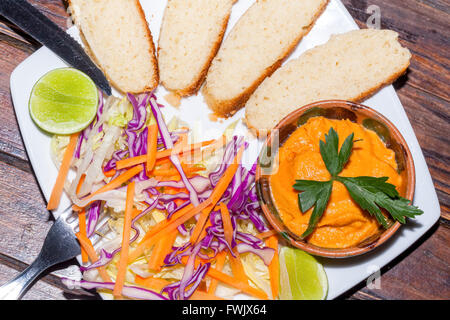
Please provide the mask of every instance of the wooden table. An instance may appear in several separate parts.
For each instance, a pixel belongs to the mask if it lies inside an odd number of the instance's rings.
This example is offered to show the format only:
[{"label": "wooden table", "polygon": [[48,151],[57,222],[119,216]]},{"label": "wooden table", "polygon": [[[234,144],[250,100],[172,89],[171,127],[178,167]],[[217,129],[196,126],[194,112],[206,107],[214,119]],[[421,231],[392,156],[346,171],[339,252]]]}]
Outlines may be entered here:
[{"label": "wooden table", "polygon": [[[396,82],[395,86],[412,124],[428,164],[441,205],[441,219],[432,229],[407,251],[381,270],[381,289],[368,289],[364,282],[341,297],[347,299],[450,299],[450,293],[450,167],[450,140],[448,136],[450,131],[450,75],[449,71],[450,33],[450,1],[444,0],[343,0],[345,5],[361,27],[365,28],[369,15],[366,9],[371,5],[377,5],[381,11],[381,27],[399,32],[402,43],[410,49],[413,55],[412,63],[408,73]],[[37,256],[47,232],[53,223],[27,157],[12,106],[9,86],[10,74],[17,65],[41,46],[0,17],[0,251],[0,284],[5,282],[27,266]],[[23,299],[92,299],[96,296],[77,296],[72,292],[65,291],[57,275],[69,275],[79,272],[73,261],[49,272],[25,295]],[[34,4],[52,20],[65,29],[68,25],[68,15],[61,0],[31,0]]]}]

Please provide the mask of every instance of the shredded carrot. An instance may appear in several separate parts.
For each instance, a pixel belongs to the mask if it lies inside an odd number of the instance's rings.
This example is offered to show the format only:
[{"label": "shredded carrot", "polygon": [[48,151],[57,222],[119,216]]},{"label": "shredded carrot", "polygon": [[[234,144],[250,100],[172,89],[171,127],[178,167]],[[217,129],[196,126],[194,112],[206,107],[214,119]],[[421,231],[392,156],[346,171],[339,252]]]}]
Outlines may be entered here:
[{"label": "shredded carrot", "polygon": [[[148,248],[149,248],[162,238],[163,236],[172,230],[176,229],[180,225],[184,223],[190,219],[211,204],[211,199],[207,199],[195,207],[189,205],[176,213],[183,211],[183,214],[179,218],[175,219],[175,215],[169,220],[165,220],[156,225],[150,232],[146,234],[147,239],[144,238],[141,242],[129,256],[129,262],[131,262],[138,258]],[[184,209],[188,208],[185,212]]]},{"label": "shredded carrot", "polygon": [[[136,275],[135,279],[135,283],[140,286],[151,289],[155,291],[159,292],[165,287],[172,283],[164,279],[151,277],[145,278]],[[189,299],[190,300],[225,300],[212,294],[198,290],[197,289]]]},{"label": "shredded carrot", "polygon": [[217,280],[227,284],[248,294],[263,300],[267,300],[268,298],[267,294],[261,290],[252,287],[247,283],[238,281],[233,277],[228,275],[213,268],[209,268],[207,275]]},{"label": "shredded carrot", "polygon": [[200,235],[205,228],[205,225],[214,206],[212,205],[209,206],[203,210],[199,218],[198,219],[193,231],[191,235],[190,242],[194,244],[200,239]]},{"label": "shredded carrot", "polygon": [[127,185],[126,203],[124,217],[123,233],[122,238],[122,242],[120,254],[120,257],[117,268],[118,268],[113,294],[116,297],[121,297],[122,291],[124,285],[128,262],[129,244],[130,240],[131,226],[133,210],[135,187],[135,183],[134,181]]},{"label": "shredded carrot", "polygon": [[178,234],[178,230],[176,229],[170,232],[157,243],[154,248],[148,262],[148,267],[153,270],[160,271],[164,264],[164,260],[166,256],[170,253],[175,240]]},{"label": "shredded carrot", "polygon": [[[193,150],[199,149],[205,146],[212,144],[216,140],[212,140],[189,145],[187,147],[181,148],[177,147],[178,144],[172,149],[163,150],[156,153],[156,160],[169,157],[172,155],[189,152]],[[147,159],[147,155],[143,155],[116,161],[116,169],[122,169],[126,168],[140,164],[145,163]]]},{"label": "shredded carrot", "polygon": [[217,184],[209,198],[212,202],[212,208],[208,212],[204,212],[197,222],[192,236],[191,237],[191,242],[194,241],[196,242],[200,233],[201,233],[205,226],[206,221],[213,207],[215,207],[217,203],[220,199],[226,190],[228,186],[231,182],[239,166],[242,155],[244,150],[244,146],[242,146],[235,157],[233,161],[229,166]]},{"label": "shredded carrot", "polygon": [[[215,268],[210,267],[207,273],[207,277],[208,276],[219,281],[227,284],[248,294],[263,300],[267,300],[268,298],[267,294],[262,290],[251,287],[248,283],[248,281],[240,281],[234,277],[224,273]],[[204,263],[203,259],[198,259],[197,257],[195,265],[196,268],[200,262]],[[183,264],[187,264],[188,257],[186,256],[181,259]]]},{"label": "shredded carrot", "polygon": [[176,212],[170,219],[166,220],[164,220],[158,223],[151,229],[146,233],[140,243],[141,244],[162,230],[172,221],[173,221],[183,216],[195,207],[191,204],[190,204]]},{"label": "shredded carrot", "polygon": [[199,239],[203,239],[207,234],[207,228],[211,226],[212,224],[210,220],[211,219],[208,219],[201,233],[198,238]]},{"label": "shredded carrot", "polygon": [[[222,218],[225,239],[228,243],[231,249],[233,233],[233,229],[231,220],[230,213],[225,203],[221,202],[219,205]],[[229,256],[230,262],[232,269],[233,275],[238,279],[243,282],[248,281],[248,279],[246,275],[241,261],[239,255],[236,251],[233,251],[234,255],[230,252]]]},{"label": "shredded carrot", "polygon": [[[84,208],[83,209],[78,215],[79,223],[79,232],[85,236],[86,236],[87,239],[86,222],[86,214]],[[87,263],[89,258],[88,257],[86,250],[85,251],[84,247],[81,247],[81,255],[82,261],[83,263]]]},{"label": "shredded carrot", "polygon": [[238,151],[233,161],[228,167],[217,184],[212,193],[210,197],[215,205],[220,199],[227,188],[231,182],[240,164],[245,147],[243,145]]},{"label": "shredded carrot", "polygon": [[267,238],[266,243],[267,246],[275,250],[275,252],[271,262],[269,266],[269,271],[271,287],[272,295],[272,299],[276,299],[278,297],[279,291],[279,268],[278,245],[278,238],[274,235]]},{"label": "shredded carrot", "polygon": [[[248,282],[243,282],[238,280],[234,277],[222,272],[215,268],[210,267],[206,275],[210,277],[233,287],[245,293],[258,298],[262,300],[267,300],[268,298],[267,294],[263,291],[259,289],[254,288],[249,285]],[[200,262],[204,263],[207,262],[197,258],[195,263],[195,267],[199,267],[198,266]],[[183,264],[187,264],[188,257],[183,257],[181,260]]]},{"label": "shredded carrot", "polygon": [[157,146],[158,130],[158,126],[155,124],[153,124],[148,127],[147,143],[146,168],[147,173],[150,173],[153,169],[155,165],[156,160]]},{"label": "shredded carrot", "polygon": [[226,204],[222,202],[222,203],[219,204],[222,220],[224,231],[224,235],[225,239],[231,248],[232,243],[233,233],[233,229],[231,220],[230,213]]},{"label": "shredded carrot", "polygon": [[222,148],[226,145],[226,136],[223,135],[223,136],[218,139],[212,144],[208,146],[208,148],[203,149],[201,153],[197,153],[189,152],[183,154],[181,158],[186,161],[188,161],[191,163],[198,163],[203,161],[209,157],[212,156],[215,151]]},{"label": "shredded carrot", "polygon": [[[224,251],[221,252],[217,254],[215,267],[217,271],[222,271],[223,267],[225,263],[226,256],[226,252]],[[211,281],[207,292],[210,294],[215,294],[216,289],[218,284],[218,280],[216,279],[211,279]]]},{"label": "shredded carrot", "polygon": [[116,173],[117,171],[114,169],[112,169],[108,171],[104,171],[103,173],[105,176],[106,177],[113,177]]},{"label": "shredded carrot", "polygon": [[[83,199],[89,199],[98,194],[108,191],[116,189],[136,175],[140,173],[143,169],[141,165],[140,165],[132,168],[131,168],[123,173],[113,180],[108,183],[86,197]],[[79,211],[82,209],[81,208],[75,205],[72,207],[74,211]]]},{"label": "shredded carrot", "polygon": [[[159,223],[146,234],[141,242],[130,255],[130,262],[132,262],[145,252],[145,249],[150,247],[160,238],[162,230],[168,231],[178,227],[180,224],[184,223],[188,220],[211,204],[213,208],[220,199],[232,180],[237,170],[244,151],[244,145],[239,150],[233,161],[226,170],[214,189],[210,197],[196,207],[194,207],[190,204],[176,213],[179,218],[172,217],[171,221],[166,220]],[[205,219],[204,223],[198,227],[202,230],[206,221]]]},{"label": "shredded carrot", "polygon": [[255,236],[258,238],[262,240],[271,236],[278,234],[278,232],[276,230],[272,229],[273,230],[266,231],[261,233]]},{"label": "shredded carrot", "polygon": [[[150,172],[147,174],[150,176],[177,176],[179,179],[180,177],[178,170],[174,168],[169,168],[171,169],[154,169]],[[200,171],[204,171],[205,169],[204,167],[194,166],[190,166],[182,165],[184,171],[186,175],[190,175],[194,173],[196,173]]]},{"label": "shredded carrot", "polygon": [[80,178],[79,182],[76,189],[76,193],[77,195],[80,191],[83,184],[85,180],[86,176],[85,174],[82,174]]},{"label": "shredded carrot", "polygon": [[69,143],[65,150],[61,164],[59,170],[58,175],[53,188],[48,202],[47,209],[49,210],[53,210],[58,208],[62,194],[64,189],[64,185],[68,174],[73,157],[74,152],[78,141],[79,133],[76,133],[70,136]]},{"label": "shredded carrot", "polygon": [[237,256],[233,256],[231,252],[230,251],[228,255],[232,271],[233,274],[236,279],[244,283],[248,283],[248,278],[243,267],[239,254],[234,251],[232,252]]},{"label": "shredded carrot", "polygon": [[[85,249],[92,263],[98,262],[99,258],[89,238],[88,238],[79,232],[75,234],[77,238],[80,243],[81,247]],[[102,266],[101,266],[97,268],[97,269],[104,282],[112,282],[111,278],[109,276],[106,271],[106,269]]]}]

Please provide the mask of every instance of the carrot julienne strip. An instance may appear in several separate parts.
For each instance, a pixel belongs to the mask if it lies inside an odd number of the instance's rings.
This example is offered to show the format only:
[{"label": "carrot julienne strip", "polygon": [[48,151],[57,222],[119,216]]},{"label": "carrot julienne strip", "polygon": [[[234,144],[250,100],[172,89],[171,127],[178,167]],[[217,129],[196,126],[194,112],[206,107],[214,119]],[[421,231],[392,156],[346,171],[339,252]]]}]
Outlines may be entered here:
[{"label": "carrot julienne strip", "polygon": [[[183,148],[178,147],[177,149],[178,143],[174,148],[156,152],[155,160],[157,160],[169,157],[172,155],[189,152],[193,150],[196,150],[208,145],[212,144],[215,140],[210,140],[212,141],[207,141],[189,145]],[[116,161],[116,168],[120,170],[126,168],[137,165],[145,163],[147,159],[147,155],[143,155]]]},{"label": "carrot julienne strip", "polygon": [[68,174],[73,157],[74,152],[78,141],[79,133],[74,133],[70,137],[69,143],[65,150],[61,164],[59,170],[58,175],[51,193],[47,206],[47,210],[52,210],[56,209],[59,205],[62,194],[64,189],[64,185]]},{"label": "carrot julienne strip", "polygon": [[[86,214],[84,208],[83,209],[78,215],[79,223],[79,232],[85,236],[86,237],[87,237],[86,224]],[[81,255],[82,261],[83,263],[87,263],[89,258],[88,257],[86,250],[85,251],[84,247],[81,247]]]},{"label": "carrot julienne strip", "polygon": [[175,240],[178,234],[178,230],[176,229],[167,234],[162,240],[157,243],[154,248],[151,255],[148,263],[148,267],[153,270],[160,271],[164,263],[165,258],[171,251]]},{"label": "carrot julienne strip", "polygon": [[278,238],[275,236],[270,236],[266,241],[266,245],[271,248],[275,250],[275,252],[271,262],[269,266],[269,271],[271,287],[272,295],[272,299],[276,299],[278,297],[279,291],[279,268],[278,245]]},{"label": "carrot julienne strip", "polygon": [[[225,263],[226,256],[226,252],[224,251],[218,253],[216,259],[216,263],[215,267],[217,271],[222,271],[223,267]],[[218,280],[216,279],[211,279],[211,281],[207,292],[210,294],[214,294],[218,284]]]},{"label": "carrot julienne strip", "polygon": [[255,297],[263,300],[267,300],[268,298],[267,294],[261,290],[252,287],[247,283],[235,280],[237,279],[217,270],[214,268],[209,268],[207,275],[217,280],[227,284],[246,293]]},{"label": "carrot julienne strip", "polygon": [[205,225],[214,206],[210,205],[202,211],[200,216],[198,220],[191,235],[190,242],[194,244],[200,239],[201,232],[205,229]]},{"label": "carrot julienne strip", "polygon": [[135,189],[135,182],[133,181],[127,186],[126,204],[124,218],[124,222],[122,240],[122,244],[120,254],[120,258],[118,264],[118,269],[113,294],[116,297],[120,297],[122,293],[123,286],[124,286],[128,263],[129,244],[130,240],[132,218],[133,212],[134,197]]},{"label": "carrot julienne strip", "polygon": [[[88,255],[92,263],[98,262],[99,258],[89,238],[88,238],[81,233],[79,232],[75,234],[77,238],[80,243],[81,247],[83,247]],[[109,276],[106,271],[106,269],[102,266],[97,268],[98,271],[104,282],[112,282],[111,278]]]},{"label": "carrot julienne strip", "polygon": [[274,229],[267,231],[261,233],[255,236],[260,239],[261,239],[261,240],[269,237],[275,235],[276,235],[279,233]]},{"label": "carrot julienne strip", "polygon": [[[245,148],[243,145],[238,151],[232,163],[230,164],[212,192],[211,196],[196,207],[189,209],[190,212],[185,214],[184,212],[188,208],[194,207],[191,204],[175,213],[181,215],[180,211],[183,211],[183,215],[176,219],[172,218],[169,223],[167,220],[157,225],[148,232],[138,246],[132,253],[130,256],[130,262],[133,261],[141,255],[145,250],[145,249],[150,247],[160,238],[155,234],[160,233],[165,229],[169,230],[177,227],[188,220],[211,204],[213,208],[220,199],[232,180],[239,166]],[[201,231],[205,225],[199,227]]]},{"label": "carrot julienne strip", "polygon": [[[225,283],[248,294],[263,300],[267,300],[268,298],[267,294],[263,291],[252,287],[246,282],[238,281],[235,277],[229,276],[229,275],[218,270],[216,268],[210,267],[206,275],[221,282]],[[183,264],[186,264],[188,257],[183,257],[181,260]],[[196,268],[202,259],[197,259],[195,265]]]},{"label": "carrot julienne strip", "polygon": [[238,168],[245,148],[242,146],[235,157],[233,161],[226,170],[222,177],[217,184],[212,193],[210,197],[212,201],[212,206],[209,211],[203,212],[202,216],[198,220],[193,233],[191,237],[191,242],[193,243],[197,242],[198,238],[204,227],[207,219],[213,207],[217,206],[216,205],[231,182]]},{"label": "carrot julienne strip", "polygon": [[[222,218],[225,239],[228,243],[231,249],[232,245],[233,229],[231,220],[230,213],[226,204],[222,202],[219,205]],[[246,275],[241,261],[239,255],[236,251],[232,251],[236,256],[231,253],[229,255],[230,263],[232,270],[234,276],[243,282],[248,281],[248,279]]]},{"label": "carrot julienne strip", "polygon": [[104,177],[112,177],[116,174],[116,170],[115,169],[111,169],[111,170],[105,172],[104,170],[103,174],[106,176]]},{"label": "carrot julienne strip", "polygon": [[153,124],[148,127],[147,143],[146,168],[147,173],[150,173],[153,169],[155,165],[156,159],[157,148],[158,128],[156,124]]},{"label": "carrot julienne strip", "polygon": [[[195,207],[189,205],[181,210],[185,209],[190,207],[190,209],[184,212],[179,218],[175,219],[175,215],[171,220],[165,220],[161,222],[152,229],[150,235],[146,234],[147,238],[146,240],[142,239],[140,244],[136,247],[134,251],[130,253],[129,261],[130,263],[136,259],[143,254],[146,248],[149,248],[162,238],[166,234],[172,230],[175,230],[178,226],[192,218],[202,210],[211,204],[211,199],[207,199]],[[156,226],[157,231],[154,230]]]},{"label": "carrot julienne strip", "polygon": [[85,174],[82,174],[80,178],[79,182],[76,189],[76,194],[78,195],[85,180],[86,176]]},{"label": "carrot julienne strip", "polygon": [[233,229],[231,220],[230,213],[226,204],[222,202],[222,203],[219,204],[222,220],[224,231],[224,236],[231,249],[233,233]]},{"label": "carrot julienne strip", "polygon": [[[101,193],[108,191],[113,190],[121,186],[133,177],[138,174],[143,170],[143,167],[141,165],[130,168],[126,171],[113,180],[108,183],[86,197],[83,199],[90,199],[94,196]],[[82,209],[76,205],[75,205],[72,207],[74,211],[79,211]]]}]

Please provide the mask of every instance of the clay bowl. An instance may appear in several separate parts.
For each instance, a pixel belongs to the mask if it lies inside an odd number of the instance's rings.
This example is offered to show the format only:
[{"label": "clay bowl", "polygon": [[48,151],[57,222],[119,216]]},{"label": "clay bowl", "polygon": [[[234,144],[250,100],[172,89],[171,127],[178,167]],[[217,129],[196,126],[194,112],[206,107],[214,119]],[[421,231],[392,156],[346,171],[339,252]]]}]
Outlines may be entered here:
[{"label": "clay bowl", "polygon": [[374,131],[385,142],[386,146],[395,152],[398,171],[402,176],[405,183],[399,190],[400,195],[412,201],[415,187],[415,170],[412,156],[405,140],[398,130],[391,122],[378,112],[364,105],[342,100],[328,100],[314,103],[301,107],[284,118],[274,129],[266,139],[259,158],[256,173],[256,186],[259,202],[268,221],[291,245],[301,249],[313,255],[332,258],[343,258],[356,256],[367,253],[385,243],[399,228],[401,223],[391,221],[388,229],[381,230],[379,234],[365,240],[357,246],[343,249],[333,249],[320,247],[310,244],[288,229],[284,224],[277,210],[273,200],[269,181],[270,173],[276,164],[275,157],[277,153],[277,148],[282,145],[297,128],[307,122],[310,117],[321,116],[332,119],[348,119],[363,126],[367,129]]}]

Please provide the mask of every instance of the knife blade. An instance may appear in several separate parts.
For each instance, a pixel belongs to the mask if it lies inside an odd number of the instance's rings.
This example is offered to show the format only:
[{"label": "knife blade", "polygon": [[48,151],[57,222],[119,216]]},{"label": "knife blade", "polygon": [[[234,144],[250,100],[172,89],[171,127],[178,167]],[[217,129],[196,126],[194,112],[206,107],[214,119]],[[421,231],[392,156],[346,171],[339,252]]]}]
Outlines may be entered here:
[{"label": "knife blade", "polygon": [[109,83],[102,71],[97,67],[78,42],[48,18],[32,5],[25,0],[0,0],[0,14],[6,18],[29,35],[52,51],[71,66],[87,74],[96,84],[101,89],[108,95],[111,95],[111,88]]}]

